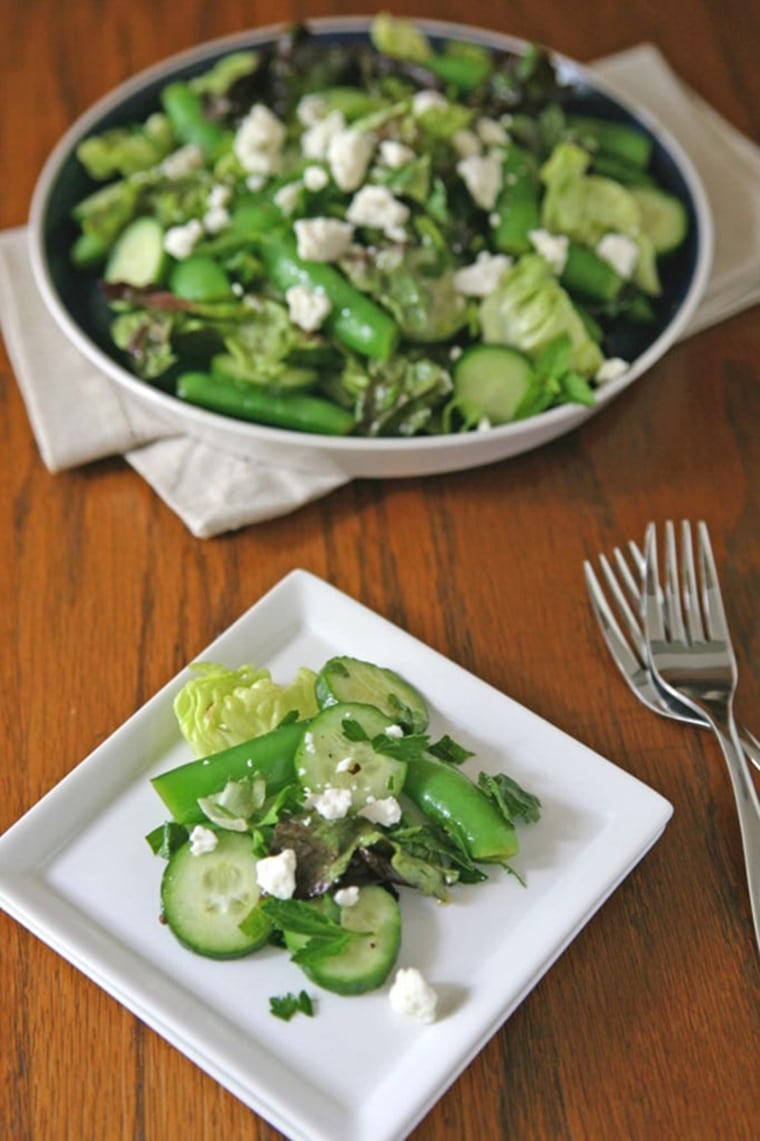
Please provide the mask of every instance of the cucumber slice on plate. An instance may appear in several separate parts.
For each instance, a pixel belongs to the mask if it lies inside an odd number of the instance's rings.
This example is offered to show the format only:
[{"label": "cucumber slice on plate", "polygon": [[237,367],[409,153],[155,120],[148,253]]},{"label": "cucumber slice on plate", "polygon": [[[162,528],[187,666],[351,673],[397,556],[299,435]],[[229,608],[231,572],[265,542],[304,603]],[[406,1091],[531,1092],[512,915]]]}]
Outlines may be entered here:
[{"label": "cucumber slice on plate", "polygon": [[[354,904],[340,909],[340,925],[352,934],[347,944],[339,953],[328,956],[306,956],[299,964],[309,979],[325,989],[341,995],[358,995],[377,988],[385,982],[397,959],[401,937],[401,917],[398,903],[391,894],[382,887],[372,885],[360,889],[358,901]],[[286,931],[284,935],[286,946],[295,955],[309,944],[309,936],[291,934]]]},{"label": "cucumber slice on plate", "polygon": [[162,278],[167,260],[163,245],[164,231],[160,223],[152,217],[141,217],[128,224],[117,240],[108,259],[104,273],[105,280],[110,283],[126,284],[137,288],[141,288],[158,283]]},{"label": "cucumber slice on plate", "polygon": [[373,706],[355,703],[340,703],[328,707],[314,718],[305,733],[295,755],[295,766],[301,785],[315,795],[329,789],[350,791],[352,808],[357,811],[371,801],[398,794],[402,789],[407,769],[406,763],[376,751],[371,741],[397,723]]},{"label": "cucumber slice on plate", "polygon": [[517,350],[505,345],[480,344],[465,350],[457,360],[453,375],[456,403],[465,419],[475,424],[483,420],[494,426],[511,422],[535,375],[529,358]]},{"label": "cucumber slice on plate", "polygon": [[428,711],[425,701],[418,691],[393,670],[348,656],[339,656],[331,659],[324,665],[315,682],[315,695],[320,708],[326,708],[339,702],[360,703],[374,706],[410,732],[423,732],[428,725]]},{"label": "cucumber slice on plate", "polygon": [[230,832],[219,833],[217,846],[210,852],[194,856],[189,841],[177,850],[168,862],[162,879],[161,892],[163,915],[169,928],[178,940],[196,953],[213,958],[230,958],[244,956],[265,943],[270,931],[266,925],[257,925],[253,933],[244,933],[239,926],[259,902],[260,892],[256,877],[256,859],[252,852],[250,835]]},{"label": "cucumber slice on plate", "polygon": [[655,187],[639,186],[628,188],[640,207],[644,232],[650,239],[657,255],[662,256],[675,250],[681,245],[687,236],[689,225],[687,211],[680,199]]}]

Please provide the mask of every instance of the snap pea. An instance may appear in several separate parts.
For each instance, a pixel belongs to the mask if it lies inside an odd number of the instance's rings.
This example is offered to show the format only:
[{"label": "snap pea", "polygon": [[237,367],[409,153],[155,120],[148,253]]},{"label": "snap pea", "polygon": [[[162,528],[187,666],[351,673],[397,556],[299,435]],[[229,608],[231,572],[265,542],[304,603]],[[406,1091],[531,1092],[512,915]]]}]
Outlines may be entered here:
[{"label": "snap pea", "polygon": [[280,727],[264,735],[201,759],[192,761],[154,777],[151,782],[155,790],[164,802],[176,822],[186,824],[202,822],[205,818],[198,805],[198,799],[221,791],[229,780],[238,780],[258,772],[267,782],[267,792],[276,792],[296,778],[292,759],[304,733],[305,722],[295,722]]},{"label": "snap pea", "polygon": [[220,376],[198,371],[187,371],[177,378],[176,395],[186,401],[226,415],[283,428],[326,435],[347,435],[354,427],[354,417],[351,412],[327,400],[307,394],[283,393],[257,385],[225,379]]},{"label": "snap pea", "polygon": [[569,125],[581,140],[587,139],[602,151],[643,170],[649,166],[653,148],[652,139],[642,131],[622,123],[579,115],[570,115],[568,119]]},{"label": "snap pea", "polygon": [[186,83],[176,81],[166,86],[161,93],[161,101],[165,112],[178,139],[183,143],[192,143],[199,146],[212,157],[217,156],[225,147],[229,138],[228,132],[218,123],[205,117],[200,96]]},{"label": "snap pea", "polygon": [[608,302],[615,299],[623,289],[624,281],[607,262],[602,259],[590,248],[571,242],[568,247],[567,261],[560,276],[560,283],[572,293],[579,292],[587,299],[602,302]]},{"label": "snap pea", "polygon": [[503,166],[503,187],[495,205],[495,223],[492,231],[494,244],[498,250],[516,256],[526,253],[532,248],[528,232],[541,226],[541,217],[538,182],[534,166],[528,156],[520,147],[514,145],[509,148]]},{"label": "snap pea", "polygon": [[408,763],[404,792],[419,808],[451,835],[460,842],[471,859],[481,862],[501,863],[516,855],[519,847],[515,830],[486,796],[462,771],[429,755],[424,756]]},{"label": "snap pea", "polygon": [[223,300],[233,296],[229,276],[220,264],[213,257],[203,254],[194,254],[177,263],[170,272],[169,283],[171,291],[183,299],[199,302]]},{"label": "snap pea", "polygon": [[270,281],[283,293],[293,286],[303,285],[313,290],[323,292],[331,302],[332,309],[325,322],[325,328],[348,347],[365,356],[382,360],[389,359],[396,347],[400,334],[394,319],[383,309],[353,286],[340,271],[330,264],[302,259],[298,256],[295,240],[285,234],[275,234],[261,238],[258,251]]}]

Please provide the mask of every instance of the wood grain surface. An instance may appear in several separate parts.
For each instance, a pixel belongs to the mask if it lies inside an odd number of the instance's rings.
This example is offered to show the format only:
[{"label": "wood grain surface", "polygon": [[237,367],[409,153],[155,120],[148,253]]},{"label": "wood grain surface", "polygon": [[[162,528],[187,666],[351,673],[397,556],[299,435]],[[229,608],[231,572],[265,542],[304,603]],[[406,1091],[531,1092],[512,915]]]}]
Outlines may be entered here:
[{"label": "wood grain surface", "polygon": [[[708,734],[655,717],[634,700],[606,659],[585,595],[581,561],[630,537],[640,538],[649,519],[705,518],[710,525],[740,663],[739,713],[760,732],[760,331],[757,308],[678,345],[622,398],[578,431],[530,454],[483,469],[425,479],[354,482],[290,516],[213,540],[199,541],[119,458],[51,476],[40,459],[9,361],[0,347],[0,584],[0,702],[4,743],[0,763],[0,833],[9,826],[242,612],[295,566],[321,575],[657,789],[676,810],[664,836],[412,1134],[415,1141],[621,1141],[742,1141],[757,1137],[760,1117],[760,987],[739,835],[730,786],[716,744]],[[271,1141],[280,1135],[24,928],[0,913],[0,1138],[12,1141]],[[3,0],[0,9],[0,228],[23,225],[39,168],[66,127],[98,97],[139,69],[205,39],[277,21],[374,10],[363,4],[222,0]],[[757,14],[739,0],[613,0],[501,4],[421,1],[394,5],[397,13],[470,22],[544,42],[583,61],[645,41],[657,43],[683,78],[742,131],[757,138],[760,109]]]}]

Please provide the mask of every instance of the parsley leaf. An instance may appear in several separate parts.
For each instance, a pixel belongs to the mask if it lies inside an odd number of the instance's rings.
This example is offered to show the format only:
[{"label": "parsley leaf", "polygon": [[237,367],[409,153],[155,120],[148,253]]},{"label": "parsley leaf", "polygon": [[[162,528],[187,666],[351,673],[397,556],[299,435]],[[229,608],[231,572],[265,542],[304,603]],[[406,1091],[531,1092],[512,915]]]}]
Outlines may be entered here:
[{"label": "parsley leaf", "polygon": [[475,754],[473,752],[460,745],[446,733],[439,741],[428,746],[428,751],[441,760],[454,765],[459,765]]},{"label": "parsley leaf", "polygon": [[314,1014],[313,1000],[305,990],[301,990],[298,995],[290,992],[282,996],[274,996],[270,998],[270,1012],[276,1017],[288,1021],[297,1013],[302,1013],[310,1017]]}]

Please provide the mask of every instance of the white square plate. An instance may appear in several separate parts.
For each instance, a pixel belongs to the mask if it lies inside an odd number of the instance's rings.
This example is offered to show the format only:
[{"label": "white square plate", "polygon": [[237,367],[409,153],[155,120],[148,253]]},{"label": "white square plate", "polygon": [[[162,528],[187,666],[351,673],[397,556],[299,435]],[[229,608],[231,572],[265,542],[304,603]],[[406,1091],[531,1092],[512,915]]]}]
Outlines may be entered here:
[{"label": "white square plate", "polygon": [[309,573],[296,569],[198,656],[234,667],[250,662],[268,666],[277,680],[288,681],[300,664],[317,668],[333,654],[350,654],[394,668],[417,686],[430,701],[432,736],[447,732],[476,753],[467,768],[507,772],[542,799],[541,822],[520,830],[521,852],[514,864],[527,886],[497,868],[483,886],[458,888],[447,908],[408,891],[402,895],[403,937],[399,966],[418,966],[440,994],[440,1017],[425,1027],[394,1015],[385,990],[349,999],[319,991],[315,1017],[282,1022],[269,1013],[269,997],[300,989],[307,981],[283,951],[267,948],[251,958],[225,962],[207,960],[183,950],[158,920],[162,862],[152,855],[144,836],[165,817],[149,778],[191,758],[173,719],[172,699],[189,675],[181,672],[0,838],[0,905],[293,1141],[397,1141],[413,1128],[506,1019],[663,831],[673,809],[659,794],[406,633]]}]

